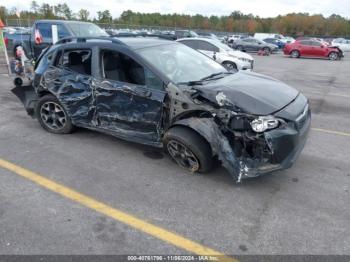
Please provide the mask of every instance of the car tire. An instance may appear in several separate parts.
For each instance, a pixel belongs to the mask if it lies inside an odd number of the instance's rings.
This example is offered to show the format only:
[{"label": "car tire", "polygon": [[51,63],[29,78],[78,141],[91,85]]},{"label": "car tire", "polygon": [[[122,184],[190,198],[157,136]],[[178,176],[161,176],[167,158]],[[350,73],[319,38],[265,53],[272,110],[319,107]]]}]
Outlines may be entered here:
[{"label": "car tire", "polygon": [[49,94],[42,97],[38,102],[36,108],[36,116],[41,126],[47,131],[51,133],[58,134],[66,134],[74,132],[75,127],[72,123],[71,119],[68,115],[64,108],[55,96],[51,94]]},{"label": "car tire", "polygon": [[237,71],[238,69],[237,70],[237,66],[234,62],[226,61],[221,64],[229,71]]},{"label": "car tire", "polygon": [[213,160],[211,148],[207,141],[197,133],[193,130],[187,127],[180,126],[176,126],[169,129],[164,136],[163,143],[164,143],[164,147],[169,154],[172,159],[180,166],[192,172],[206,173],[210,171],[213,165]]},{"label": "car tire", "polygon": [[271,54],[271,49],[268,47],[264,47],[262,50],[265,52],[263,53],[270,54]]},{"label": "car tire", "polygon": [[290,56],[293,58],[299,58],[300,56],[300,52],[297,50],[293,50],[290,52]]},{"label": "car tire", "polygon": [[339,58],[339,54],[336,52],[330,52],[328,56],[329,59],[333,61],[340,59]]}]

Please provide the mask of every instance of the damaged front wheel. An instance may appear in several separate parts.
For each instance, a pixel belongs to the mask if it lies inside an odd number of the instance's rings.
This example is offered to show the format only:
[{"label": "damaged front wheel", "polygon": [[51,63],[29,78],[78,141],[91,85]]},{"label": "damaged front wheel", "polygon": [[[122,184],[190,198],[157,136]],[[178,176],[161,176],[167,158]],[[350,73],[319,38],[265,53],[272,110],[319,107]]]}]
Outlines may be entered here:
[{"label": "damaged front wheel", "polygon": [[188,128],[179,126],[175,126],[166,133],[164,137],[164,146],[167,150],[172,159],[179,165],[187,169],[191,172],[207,172],[211,169],[213,161],[212,156],[211,149],[208,143],[199,135],[195,132]]},{"label": "damaged front wheel", "polygon": [[40,124],[44,129],[52,133],[58,134],[62,134],[71,133],[74,129],[73,125],[70,118],[64,109],[55,96],[51,95],[45,95],[39,100],[37,104],[36,111],[37,117]]}]

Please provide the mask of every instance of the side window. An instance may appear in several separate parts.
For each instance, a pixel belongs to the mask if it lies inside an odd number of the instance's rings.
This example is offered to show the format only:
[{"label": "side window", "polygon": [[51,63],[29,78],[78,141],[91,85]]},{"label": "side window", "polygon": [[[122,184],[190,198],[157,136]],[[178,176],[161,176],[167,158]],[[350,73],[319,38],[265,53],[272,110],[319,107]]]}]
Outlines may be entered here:
[{"label": "side window", "polygon": [[321,46],[321,42],[313,41],[311,41],[311,45],[314,46],[320,47]]},{"label": "side window", "polygon": [[52,31],[51,24],[47,23],[39,23],[36,25],[36,29],[38,29],[40,33],[43,38],[48,38],[52,39]]},{"label": "side window", "polygon": [[176,31],[176,35],[181,38],[182,37],[184,37],[184,32],[180,31]]},{"label": "side window", "polygon": [[57,67],[60,67],[71,70],[75,72],[80,74],[91,75],[91,59],[92,53],[90,49],[70,49],[68,50],[63,50],[57,53],[54,65]]},{"label": "side window", "polygon": [[122,82],[138,85],[146,86],[152,89],[163,90],[163,82],[150,71],[142,66],[137,62],[133,59],[126,55],[117,51],[103,50],[101,54],[101,61],[103,77],[107,79]]},{"label": "side window", "polygon": [[198,49],[197,41],[193,40],[183,40],[185,41],[181,41],[181,43],[185,44],[185,45],[194,49]]},{"label": "side window", "polygon": [[201,50],[216,52],[219,52],[219,49],[215,46],[207,42],[203,41],[198,41],[198,49]]},{"label": "side window", "polygon": [[70,35],[70,34],[66,27],[61,24],[58,24],[57,27],[58,34],[58,38],[61,39],[67,37],[71,36]]},{"label": "side window", "polygon": [[301,43],[299,44],[304,45],[308,45],[306,46],[310,45],[310,41],[304,40],[299,42]]}]

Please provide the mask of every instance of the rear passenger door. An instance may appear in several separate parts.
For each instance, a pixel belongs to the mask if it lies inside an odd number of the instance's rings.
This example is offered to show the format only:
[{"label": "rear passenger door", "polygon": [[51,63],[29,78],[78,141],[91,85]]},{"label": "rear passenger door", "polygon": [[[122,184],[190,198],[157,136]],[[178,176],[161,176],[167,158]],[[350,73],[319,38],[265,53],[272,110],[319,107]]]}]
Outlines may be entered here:
[{"label": "rear passenger door", "polygon": [[242,41],[244,44],[244,49],[247,51],[254,51],[254,46],[253,39],[243,39]]},{"label": "rear passenger door", "polygon": [[301,41],[300,42],[300,52],[302,56],[312,56],[313,49],[312,48],[311,41],[307,40],[303,40]]},{"label": "rear passenger door", "polygon": [[53,63],[43,75],[42,85],[57,97],[65,109],[72,120],[73,124],[86,127],[90,126],[93,119],[95,103],[94,102],[94,93],[91,86],[92,50],[88,48],[80,49],[81,48],[64,49],[57,51]]},{"label": "rear passenger door", "polygon": [[166,94],[163,83],[157,76],[131,56],[118,49],[101,49],[99,53],[100,69],[101,75],[95,80],[96,96],[96,119],[99,127],[122,138],[140,143],[148,144],[159,145],[161,141],[161,133],[164,108],[163,104]]}]

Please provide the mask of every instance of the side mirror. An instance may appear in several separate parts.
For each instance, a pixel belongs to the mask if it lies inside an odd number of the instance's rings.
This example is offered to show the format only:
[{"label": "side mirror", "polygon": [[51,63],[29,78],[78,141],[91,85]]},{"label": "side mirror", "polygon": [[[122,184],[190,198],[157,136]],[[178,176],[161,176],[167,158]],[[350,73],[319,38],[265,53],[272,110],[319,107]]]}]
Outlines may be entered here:
[{"label": "side mirror", "polygon": [[323,48],[325,47],[322,43],[320,47]]}]

